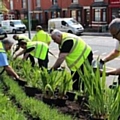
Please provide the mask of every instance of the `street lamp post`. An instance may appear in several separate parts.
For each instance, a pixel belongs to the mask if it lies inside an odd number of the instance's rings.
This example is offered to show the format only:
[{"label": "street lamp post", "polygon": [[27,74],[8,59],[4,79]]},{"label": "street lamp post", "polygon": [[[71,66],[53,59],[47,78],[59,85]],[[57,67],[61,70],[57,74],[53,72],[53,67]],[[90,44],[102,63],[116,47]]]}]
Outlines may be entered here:
[{"label": "street lamp post", "polygon": [[31,40],[31,17],[30,12],[31,0],[29,0],[27,1],[28,5],[28,35]]}]

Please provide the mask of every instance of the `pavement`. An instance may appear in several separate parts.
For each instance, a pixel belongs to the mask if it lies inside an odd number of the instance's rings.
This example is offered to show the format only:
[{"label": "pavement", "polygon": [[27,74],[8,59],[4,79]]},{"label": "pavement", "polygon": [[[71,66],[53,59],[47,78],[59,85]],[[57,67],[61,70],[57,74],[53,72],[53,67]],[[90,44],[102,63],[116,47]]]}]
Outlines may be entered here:
[{"label": "pavement", "polygon": [[83,32],[82,35],[85,36],[105,36],[110,37],[112,35],[108,32]]},{"label": "pavement", "polygon": [[[110,37],[111,36],[110,32],[84,32],[80,35],[87,36],[105,36]],[[35,33],[37,31],[32,31],[30,32]],[[46,30],[46,32],[47,32],[47,31]]]}]

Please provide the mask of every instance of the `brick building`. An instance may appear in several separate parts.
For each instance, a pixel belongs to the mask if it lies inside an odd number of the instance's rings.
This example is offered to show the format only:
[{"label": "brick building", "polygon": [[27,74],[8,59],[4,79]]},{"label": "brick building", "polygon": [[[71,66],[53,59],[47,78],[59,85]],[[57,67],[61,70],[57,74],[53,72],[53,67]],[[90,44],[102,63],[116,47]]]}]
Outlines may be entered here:
[{"label": "brick building", "polygon": [[40,24],[47,25],[48,19],[52,18],[61,17],[72,17],[76,19],[83,25],[87,27],[88,26],[92,27],[96,27],[108,24],[113,18],[119,15],[120,11],[120,0],[9,0],[4,0],[7,7],[10,10],[8,15],[5,15],[5,19],[22,19],[27,18],[27,13],[28,13],[27,9],[27,5],[28,5],[27,1],[29,2],[31,1],[31,8],[30,6],[31,11],[30,11],[32,19],[38,19]]}]

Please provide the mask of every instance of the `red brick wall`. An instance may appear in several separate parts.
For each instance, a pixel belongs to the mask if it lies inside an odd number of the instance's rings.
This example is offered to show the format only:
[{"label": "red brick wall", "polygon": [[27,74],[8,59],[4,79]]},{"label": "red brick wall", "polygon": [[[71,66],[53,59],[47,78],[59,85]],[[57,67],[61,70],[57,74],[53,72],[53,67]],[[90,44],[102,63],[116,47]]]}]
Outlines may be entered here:
[{"label": "red brick wall", "polygon": [[80,5],[85,6],[89,6],[95,1],[93,0],[79,0]]}]

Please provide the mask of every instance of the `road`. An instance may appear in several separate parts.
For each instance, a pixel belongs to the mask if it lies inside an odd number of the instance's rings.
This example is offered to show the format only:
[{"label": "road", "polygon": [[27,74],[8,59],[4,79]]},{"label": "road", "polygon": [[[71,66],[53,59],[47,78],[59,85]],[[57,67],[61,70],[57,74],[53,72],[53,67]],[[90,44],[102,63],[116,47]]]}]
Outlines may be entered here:
[{"label": "road", "polygon": [[[116,39],[115,41],[112,37],[96,36],[81,36],[79,37],[83,38],[83,40],[91,46],[94,54],[94,59],[96,59],[98,57],[102,58],[108,54],[113,48],[114,50],[115,43]],[[106,65],[108,70],[109,70],[120,67],[120,57],[119,57],[115,59],[114,60],[107,63]],[[57,56],[58,56],[58,52],[59,53],[57,44],[52,41],[52,43],[51,43],[49,48],[51,52],[55,54]],[[51,67],[54,63],[56,59],[53,56],[49,55],[49,67]],[[108,85],[111,84],[115,76],[111,76],[107,77],[107,83]],[[8,38],[12,39],[13,34],[8,34]],[[36,32],[31,32],[31,39],[35,33]],[[28,33],[25,33],[26,36],[28,36]],[[65,63],[62,64],[65,65]]]}]

